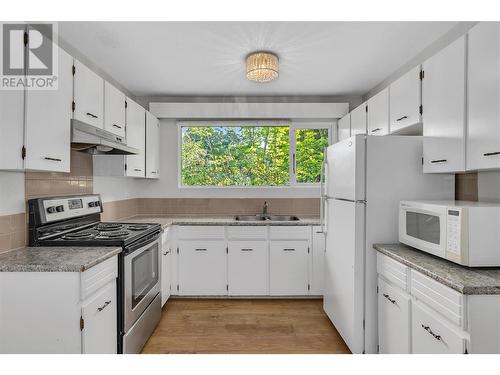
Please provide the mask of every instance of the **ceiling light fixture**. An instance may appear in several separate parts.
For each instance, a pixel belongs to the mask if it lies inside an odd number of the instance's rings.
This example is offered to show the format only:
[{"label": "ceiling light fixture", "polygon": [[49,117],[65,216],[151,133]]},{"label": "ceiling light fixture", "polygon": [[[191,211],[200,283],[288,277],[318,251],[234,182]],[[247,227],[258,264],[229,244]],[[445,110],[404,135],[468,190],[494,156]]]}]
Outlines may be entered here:
[{"label": "ceiling light fixture", "polygon": [[268,82],[278,78],[279,74],[279,60],[277,55],[269,52],[260,51],[258,52],[254,52],[248,55],[246,59],[246,75],[247,79],[257,82]]}]

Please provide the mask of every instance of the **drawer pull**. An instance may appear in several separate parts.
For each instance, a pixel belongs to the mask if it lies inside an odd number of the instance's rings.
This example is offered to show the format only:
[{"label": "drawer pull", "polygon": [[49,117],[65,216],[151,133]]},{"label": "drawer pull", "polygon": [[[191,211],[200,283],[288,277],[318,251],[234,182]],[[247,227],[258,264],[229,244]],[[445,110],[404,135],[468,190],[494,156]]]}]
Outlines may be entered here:
[{"label": "drawer pull", "polygon": [[435,160],[432,160],[431,163],[442,163],[447,162],[447,159],[439,159]]},{"label": "drawer pull", "polygon": [[284,248],[283,251],[295,251],[295,249],[293,248]]},{"label": "drawer pull", "polygon": [[54,161],[60,162],[63,160],[59,158],[45,157],[44,157],[45,160]]},{"label": "drawer pull", "polygon": [[118,129],[122,129],[122,126],[121,126],[114,124],[111,126],[118,128]]},{"label": "drawer pull", "polygon": [[377,132],[381,130],[381,128],[376,128],[370,131],[373,133],[374,132]]},{"label": "drawer pull", "polygon": [[142,171],[142,169],[136,168],[134,168],[134,171]]},{"label": "drawer pull", "polygon": [[404,115],[406,116],[399,117],[401,118],[396,119],[396,121],[401,121],[408,118],[408,116]]},{"label": "drawer pull", "polygon": [[99,312],[105,309],[111,302],[111,300],[107,301],[106,301],[103,306],[102,306],[97,309]]},{"label": "drawer pull", "polygon": [[196,248],[195,251],[207,251],[207,249],[205,248]]},{"label": "drawer pull", "polygon": [[484,153],[483,156],[491,156],[500,155],[500,151],[496,152],[494,152]]},{"label": "drawer pull", "polygon": [[93,114],[88,112],[87,111],[86,115],[92,117],[92,118],[96,118],[96,119],[99,117]]},{"label": "drawer pull", "polygon": [[249,248],[242,248],[241,251],[248,252],[250,252],[254,250],[250,248]]},{"label": "drawer pull", "polygon": [[429,326],[426,326],[423,324],[421,325],[424,330],[425,330],[431,335],[438,341],[441,341],[441,336],[434,333]]},{"label": "drawer pull", "polygon": [[389,298],[391,297],[387,294],[383,294],[383,296],[393,304],[396,304],[396,300]]}]

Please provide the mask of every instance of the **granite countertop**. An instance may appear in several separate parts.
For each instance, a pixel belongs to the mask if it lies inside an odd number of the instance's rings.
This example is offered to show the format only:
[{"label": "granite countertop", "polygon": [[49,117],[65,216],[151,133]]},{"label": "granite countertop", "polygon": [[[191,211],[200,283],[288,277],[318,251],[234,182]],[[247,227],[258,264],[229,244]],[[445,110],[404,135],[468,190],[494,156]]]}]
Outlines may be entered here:
[{"label": "granite countertop", "polygon": [[463,294],[468,295],[500,294],[500,268],[472,268],[461,266],[446,260],[426,253],[406,245],[400,243],[398,244],[376,244],[373,246],[376,250],[413,269],[420,272],[445,285]]},{"label": "granite countertop", "polygon": [[170,225],[217,225],[240,226],[264,226],[268,225],[277,226],[297,226],[320,225],[320,221],[319,217],[299,217],[299,221],[246,221],[238,221],[234,219],[234,215],[217,216],[197,215],[178,215],[164,216],[160,215],[156,216],[152,215],[138,215],[120,221],[125,222],[148,223],[159,223],[164,228]]},{"label": "granite countertop", "polygon": [[83,272],[109,258],[118,254],[122,251],[121,247],[58,247],[45,246],[41,247],[27,247],[0,254],[0,272]]}]

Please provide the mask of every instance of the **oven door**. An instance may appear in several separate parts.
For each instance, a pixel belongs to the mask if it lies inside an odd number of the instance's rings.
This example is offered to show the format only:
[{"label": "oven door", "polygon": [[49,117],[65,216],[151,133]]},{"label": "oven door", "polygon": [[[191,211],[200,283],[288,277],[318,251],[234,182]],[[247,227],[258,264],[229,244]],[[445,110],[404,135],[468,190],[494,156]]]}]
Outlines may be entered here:
[{"label": "oven door", "polygon": [[159,275],[160,269],[159,265],[161,244],[159,236],[152,241],[126,254],[124,258],[124,331],[128,332],[129,330],[153,300],[160,290],[160,279]]},{"label": "oven door", "polygon": [[446,207],[434,206],[430,207],[401,204],[399,215],[399,241],[408,245],[429,253],[440,257],[445,258],[446,238]]}]

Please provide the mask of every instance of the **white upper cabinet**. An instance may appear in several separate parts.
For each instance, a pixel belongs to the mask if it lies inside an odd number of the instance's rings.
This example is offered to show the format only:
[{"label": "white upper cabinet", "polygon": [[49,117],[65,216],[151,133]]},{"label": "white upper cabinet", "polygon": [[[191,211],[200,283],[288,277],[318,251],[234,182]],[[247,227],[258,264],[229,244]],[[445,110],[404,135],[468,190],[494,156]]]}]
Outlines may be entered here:
[{"label": "white upper cabinet", "polygon": [[[34,170],[41,170],[59,172],[70,172],[70,125],[72,114],[71,104],[73,96],[72,68],[73,58],[63,50],[59,48],[58,53],[58,65],[57,80],[58,88],[54,90],[26,90],[26,112],[25,144],[26,148],[25,169]],[[55,43],[53,48],[58,48]]]},{"label": "white upper cabinet", "polygon": [[420,75],[421,67],[417,66],[401,77],[390,85],[389,95],[390,123],[390,132],[398,134],[418,134],[421,130],[421,116],[420,112],[421,98],[421,80]]},{"label": "white upper cabinet", "polygon": [[469,31],[468,52],[469,57],[468,64],[468,129],[467,152],[467,169],[477,170],[486,169],[500,169],[500,25],[496,22],[482,22]]},{"label": "white upper cabinet", "polygon": [[351,113],[348,113],[338,121],[338,141],[340,141],[350,137],[351,135]]},{"label": "white upper cabinet", "polygon": [[146,112],[144,108],[132,100],[127,98],[126,116],[127,136],[127,145],[134,148],[138,149],[140,152],[136,155],[126,155],[126,168],[125,172],[127,176],[136,177],[145,177],[145,116]]},{"label": "white upper cabinet", "polygon": [[110,82],[104,81],[104,129],[117,135],[125,138],[126,111],[125,106],[126,99],[125,94],[109,83]]},{"label": "white upper cabinet", "polygon": [[358,134],[366,134],[367,121],[366,102],[365,102],[353,110],[350,117],[351,121],[351,136]]},{"label": "white upper cabinet", "polygon": [[367,124],[368,134],[371,135],[387,135],[389,132],[389,88],[386,88],[368,100]]},{"label": "white upper cabinet", "polygon": [[7,170],[22,170],[24,166],[22,157],[23,137],[24,107],[24,90],[0,90],[0,169]]},{"label": "white upper cabinet", "polygon": [[423,146],[424,166],[424,173],[457,172],[465,170],[465,104],[466,96],[465,90],[466,60],[465,35],[452,43],[426,61],[423,65],[424,76],[422,90],[423,114],[423,129],[424,141]]},{"label": "white upper cabinet", "polygon": [[74,119],[75,119],[100,128],[104,128],[103,113],[104,115],[104,80],[90,69],[77,60],[75,58],[74,63],[74,104],[75,102]]},{"label": "white upper cabinet", "polygon": [[153,115],[149,112],[146,112],[146,178],[159,178],[159,171],[160,149],[160,124],[158,119]]}]

